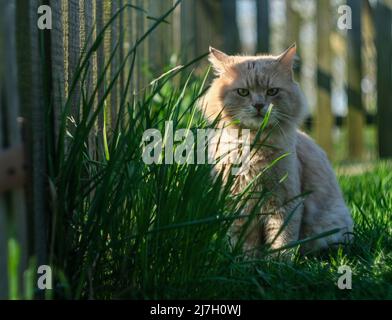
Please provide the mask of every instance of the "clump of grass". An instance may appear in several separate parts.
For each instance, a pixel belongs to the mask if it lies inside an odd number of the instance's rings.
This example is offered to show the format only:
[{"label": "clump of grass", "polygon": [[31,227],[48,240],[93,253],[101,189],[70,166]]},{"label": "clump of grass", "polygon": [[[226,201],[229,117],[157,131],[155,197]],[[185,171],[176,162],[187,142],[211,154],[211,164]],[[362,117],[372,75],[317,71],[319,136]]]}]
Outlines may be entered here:
[{"label": "clump of grass", "polygon": [[[129,92],[123,91],[115,126],[109,129],[106,114],[107,97],[127,64],[126,60],[120,65],[113,80],[105,86],[103,98],[95,106],[97,92],[104,82],[105,74],[116,52],[115,48],[90,97],[82,90],[81,101],[81,115],[70,115],[71,98],[65,103],[56,150],[50,156],[53,222],[51,252],[52,263],[56,266],[58,281],[56,295],[71,298],[166,298],[205,296],[212,279],[219,277],[234,261],[234,256],[229,254],[226,236],[231,222],[240,209],[230,197],[230,183],[223,186],[221,176],[212,181],[210,165],[157,164],[147,165],[142,161],[142,137],[146,129],[155,128],[164,133],[165,120],[172,120],[175,130],[179,128],[206,127],[206,122],[196,114],[196,101],[204,91],[205,81],[195,81],[191,72],[187,70],[197,59],[166,74],[158,79],[140,96],[129,97]],[[102,32],[91,48],[82,55],[71,89],[70,98],[77,82],[84,88],[89,66],[88,60],[102,42],[103,36]],[[177,75],[186,72],[190,72],[188,79],[177,90],[170,85],[170,80]],[[140,39],[126,56],[131,62],[126,89],[133,75],[134,59]],[[103,129],[91,144],[99,114],[104,114]],[[155,26],[168,15],[170,11],[157,20]],[[152,31],[153,26],[142,39]]]}]

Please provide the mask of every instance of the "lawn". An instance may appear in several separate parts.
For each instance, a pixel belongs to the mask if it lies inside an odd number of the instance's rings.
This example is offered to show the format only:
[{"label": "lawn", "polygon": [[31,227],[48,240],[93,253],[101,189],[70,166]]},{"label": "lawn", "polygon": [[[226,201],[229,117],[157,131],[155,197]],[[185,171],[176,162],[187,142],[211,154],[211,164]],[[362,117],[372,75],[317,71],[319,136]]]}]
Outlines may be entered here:
[{"label": "lawn", "polygon": [[[89,244],[96,260],[91,264],[87,262],[80,265],[74,265],[75,255],[66,256],[64,260],[68,274],[56,270],[56,283],[52,298],[83,298],[182,299],[320,299],[392,299],[392,244],[391,240],[392,224],[391,220],[392,208],[392,164],[388,162],[382,162],[369,166],[362,165],[338,167],[339,180],[355,221],[355,242],[344,250],[331,250],[314,257],[303,257],[297,256],[289,262],[266,258],[256,261],[245,260],[239,255],[234,255],[218,238],[217,234],[210,236],[220,228],[212,228],[208,233],[208,223],[203,227],[188,225],[188,232],[171,230],[162,231],[161,240],[157,235],[148,241],[137,243],[128,241],[114,247],[131,248],[119,258],[112,249],[108,250],[96,243]],[[352,290],[340,290],[337,285],[339,276],[338,268],[344,264],[352,269]],[[10,244],[12,261],[15,266],[10,265],[11,287],[11,297],[17,298],[24,295],[17,295],[14,270],[17,264],[16,258],[18,250],[13,240]],[[29,270],[26,298],[31,297],[32,275]],[[97,258],[100,254],[108,254],[100,262]],[[73,277],[69,270],[79,270],[87,272],[77,272]],[[204,230],[200,237],[188,238],[198,234],[200,230]],[[83,252],[88,259],[89,250]],[[78,248],[72,248],[76,254]],[[151,247],[148,253],[147,246]],[[122,237],[117,235],[117,240]]]},{"label": "lawn", "polygon": [[[81,297],[88,297],[88,294],[103,298],[177,298],[181,299],[194,298],[255,299],[392,299],[392,244],[390,240],[392,229],[391,215],[392,211],[392,165],[388,163],[379,163],[364,173],[353,175],[340,175],[339,179],[347,201],[355,220],[355,242],[344,250],[333,250],[314,257],[296,257],[290,263],[267,258],[257,261],[249,261],[234,255],[217,237],[218,227],[183,225],[172,231],[167,230],[133,246],[128,253],[128,259],[112,257],[102,261],[101,269],[96,266],[98,274],[94,278],[94,292],[89,291],[89,280],[81,276],[73,279],[74,285],[84,284],[80,292]],[[338,268],[344,264],[352,269],[352,290],[339,290],[336,284],[339,276]],[[121,262],[126,264],[126,260],[134,260],[129,267],[121,266]],[[107,251],[95,244],[94,256],[100,250]],[[75,297],[75,292],[69,291],[68,298]],[[69,268],[79,268],[81,265],[70,265]]]}]

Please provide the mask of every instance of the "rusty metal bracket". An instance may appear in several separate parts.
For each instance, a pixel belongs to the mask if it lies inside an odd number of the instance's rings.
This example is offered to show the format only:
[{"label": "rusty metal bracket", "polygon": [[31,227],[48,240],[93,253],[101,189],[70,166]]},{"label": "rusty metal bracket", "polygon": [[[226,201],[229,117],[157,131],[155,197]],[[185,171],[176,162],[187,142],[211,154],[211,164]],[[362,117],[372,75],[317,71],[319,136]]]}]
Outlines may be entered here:
[{"label": "rusty metal bracket", "polygon": [[26,179],[26,166],[24,156],[24,149],[23,145],[19,145],[5,150],[0,150],[0,194],[4,192],[23,187],[25,183]]}]

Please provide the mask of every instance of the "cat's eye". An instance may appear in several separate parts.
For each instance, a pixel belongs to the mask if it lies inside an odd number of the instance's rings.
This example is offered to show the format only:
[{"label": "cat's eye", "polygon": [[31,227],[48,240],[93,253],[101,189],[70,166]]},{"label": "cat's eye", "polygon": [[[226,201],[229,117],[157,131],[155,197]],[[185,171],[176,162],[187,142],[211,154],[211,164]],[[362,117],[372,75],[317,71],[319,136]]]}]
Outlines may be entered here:
[{"label": "cat's eye", "polygon": [[237,89],[237,93],[241,96],[244,97],[249,95],[249,90],[247,89],[239,88],[241,89]]},{"label": "cat's eye", "polygon": [[274,96],[278,94],[279,92],[279,88],[271,88],[267,90],[267,95],[270,96]]}]

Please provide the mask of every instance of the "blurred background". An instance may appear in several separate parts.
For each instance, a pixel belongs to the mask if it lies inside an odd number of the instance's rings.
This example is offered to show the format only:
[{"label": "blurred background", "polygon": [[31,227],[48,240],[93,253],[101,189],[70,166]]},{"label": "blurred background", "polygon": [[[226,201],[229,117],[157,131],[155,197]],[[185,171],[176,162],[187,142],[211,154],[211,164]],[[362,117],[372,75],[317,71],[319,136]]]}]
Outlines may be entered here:
[{"label": "blurred background", "polygon": [[[299,62],[296,66],[296,78],[303,88],[310,106],[310,113],[304,129],[311,134],[327,152],[331,160],[340,163],[350,161],[372,161],[379,157],[392,157],[392,113],[391,72],[392,66],[391,11],[392,5],[391,1],[339,0],[202,0],[188,0],[183,2],[175,13],[174,50],[167,52],[172,59],[188,60],[205,53],[210,45],[231,54],[280,53],[294,42],[298,45]],[[160,54],[153,46],[151,52]],[[164,36],[164,45],[170,39]],[[339,27],[339,21],[343,21],[343,25]]]}]

